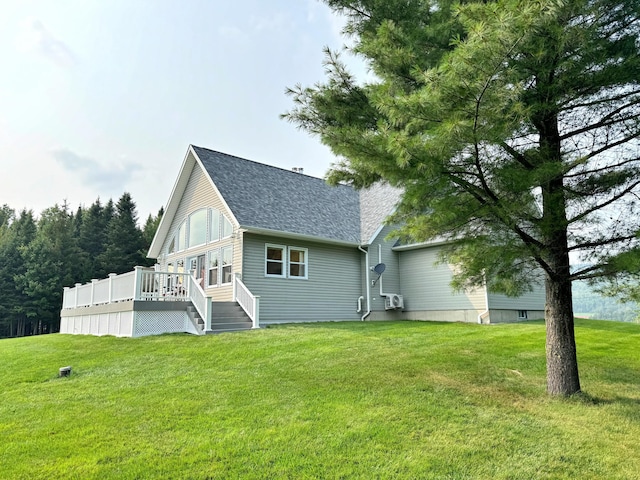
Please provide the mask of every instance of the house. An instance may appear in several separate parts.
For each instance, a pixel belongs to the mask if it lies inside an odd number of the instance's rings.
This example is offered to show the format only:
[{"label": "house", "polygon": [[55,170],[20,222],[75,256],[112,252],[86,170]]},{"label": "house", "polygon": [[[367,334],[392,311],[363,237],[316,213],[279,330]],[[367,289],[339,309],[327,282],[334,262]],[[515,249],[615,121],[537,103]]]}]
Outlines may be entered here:
[{"label": "house", "polygon": [[451,291],[452,266],[436,263],[441,244],[403,245],[388,237],[393,227],[384,224],[399,198],[399,191],[385,184],[359,191],[345,185],[332,187],[317,178],[194,146],[189,147],[148,255],[158,260],[155,270],[138,269],[127,274],[65,289],[60,332],[126,335],[135,336],[172,331],[201,333],[257,327],[264,324],[321,321],[409,319],[492,323],[544,317],[544,288],[515,299],[480,289],[459,293]]}]

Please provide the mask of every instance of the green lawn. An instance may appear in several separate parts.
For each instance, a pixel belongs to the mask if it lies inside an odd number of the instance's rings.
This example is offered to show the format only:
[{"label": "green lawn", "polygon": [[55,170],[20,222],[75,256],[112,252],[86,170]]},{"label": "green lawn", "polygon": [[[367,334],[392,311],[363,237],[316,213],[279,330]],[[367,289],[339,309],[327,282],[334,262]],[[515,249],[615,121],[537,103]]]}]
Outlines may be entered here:
[{"label": "green lawn", "polygon": [[[548,398],[545,393],[544,324],[537,322],[496,326],[410,322],[306,324],[203,337],[172,335],[134,339],[54,335],[0,341],[0,479],[107,479],[304,478],[563,479],[640,479],[640,325],[579,319],[576,330],[582,385],[587,394],[569,399]],[[72,378],[57,378],[58,367],[72,365]]]}]

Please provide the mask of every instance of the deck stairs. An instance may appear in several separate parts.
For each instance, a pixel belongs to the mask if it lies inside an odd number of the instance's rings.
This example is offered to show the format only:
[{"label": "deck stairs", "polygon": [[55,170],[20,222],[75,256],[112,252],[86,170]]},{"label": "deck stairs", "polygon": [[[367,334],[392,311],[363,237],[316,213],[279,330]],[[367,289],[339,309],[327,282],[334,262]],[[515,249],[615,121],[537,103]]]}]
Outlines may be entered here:
[{"label": "deck stairs", "polygon": [[248,330],[253,327],[253,323],[241,306],[236,302],[213,302],[211,318],[211,331],[206,332],[214,334],[218,333]]},{"label": "deck stairs", "polygon": [[199,335],[204,335],[205,323],[201,316],[198,312],[194,305],[189,301],[186,311],[188,316],[196,330]]}]

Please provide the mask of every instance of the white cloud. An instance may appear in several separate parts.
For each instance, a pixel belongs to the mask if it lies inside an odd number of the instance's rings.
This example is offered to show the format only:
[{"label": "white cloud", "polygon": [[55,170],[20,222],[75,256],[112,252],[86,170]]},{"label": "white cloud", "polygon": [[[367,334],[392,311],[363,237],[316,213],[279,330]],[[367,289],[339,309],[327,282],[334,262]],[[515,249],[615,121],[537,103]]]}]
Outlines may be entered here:
[{"label": "white cloud", "polygon": [[122,190],[123,186],[130,181],[135,173],[142,170],[143,166],[137,163],[125,160],[121,158],[118,162],[105,165],[90,157],[80,155],[66,148],[53,149],[51,153],[54,158],[64,169],[77,175],[84,182],[84,186],[92,186],[104,191]]},{"label": "white cloud", "polygon": [[61,67],[68,68],[77,64],[77,57],[68,45],[53,35],[43,24],[40,20],[34,18],[30,18],[21,23],[19,35],[16,40],[18,49],[27,52],[34,52],[51,61]]}]

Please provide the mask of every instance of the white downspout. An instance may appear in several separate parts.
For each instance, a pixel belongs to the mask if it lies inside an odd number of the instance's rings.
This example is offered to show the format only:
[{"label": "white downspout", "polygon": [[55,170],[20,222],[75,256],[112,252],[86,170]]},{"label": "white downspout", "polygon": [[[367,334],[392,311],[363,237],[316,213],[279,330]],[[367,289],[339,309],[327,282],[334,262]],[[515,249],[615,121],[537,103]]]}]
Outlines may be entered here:
[{"label": "white downspout", "polygon": [[486,283],[486,277],[483,282],[484,291],[485,295],[485,304],[486,308],[484,312],[480,313],[478,316],[478,324],[482,324],[482,317],[489,313],[490,312],[489,305],[488,295],[488,291]]},{"label": "white downspout", "polygon": [[365,254],[365,269],[366,291],[366,297],[367,311],[361,316],[361,321],[364,321],[367,316],[371,313],[370,288],[369,284],[370,282],[370,276],[369,257],[368,250],[363,249],[362,246],[358,246],[358,249]]},{"label": "white downspout", "polygon": [[[392,294],[387,293],[383,293],[383,290],[382,273],[378,279],[380,291],[380,296],[382,297],[386,297]],[[379,251],[379,255],[378,264],[382,263],[382,246],[380,243],[378,246]]]}]

